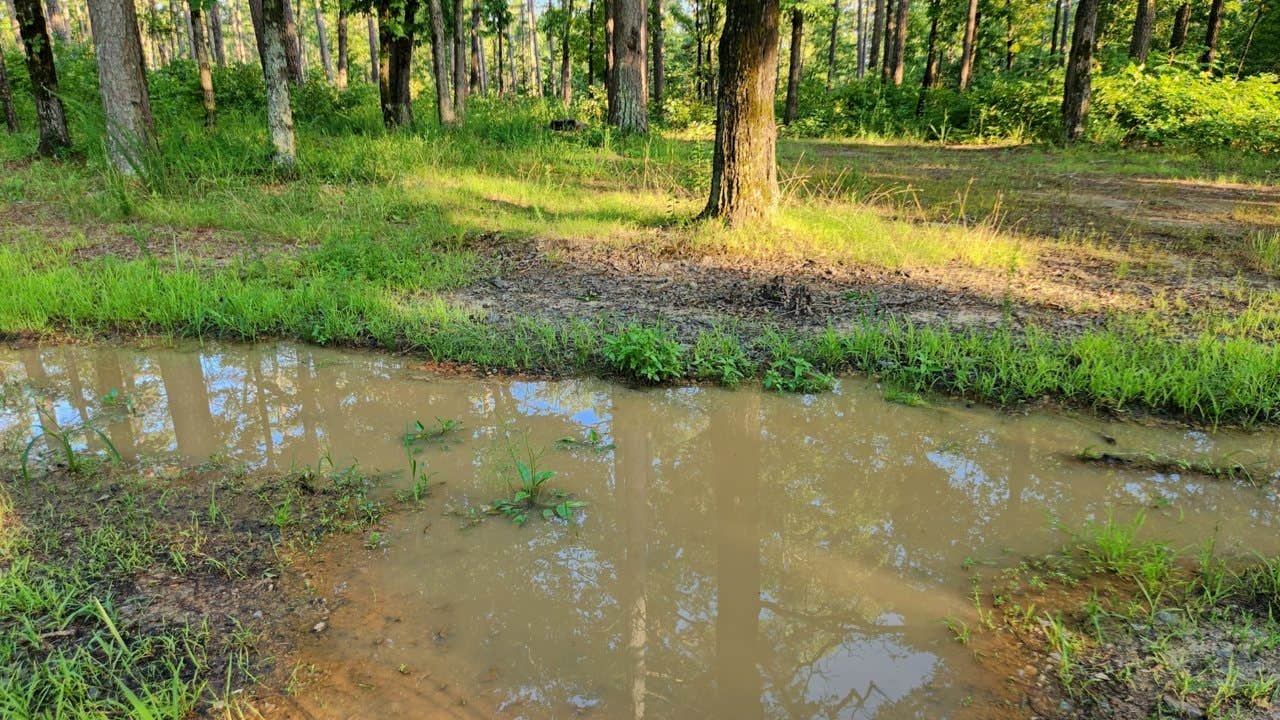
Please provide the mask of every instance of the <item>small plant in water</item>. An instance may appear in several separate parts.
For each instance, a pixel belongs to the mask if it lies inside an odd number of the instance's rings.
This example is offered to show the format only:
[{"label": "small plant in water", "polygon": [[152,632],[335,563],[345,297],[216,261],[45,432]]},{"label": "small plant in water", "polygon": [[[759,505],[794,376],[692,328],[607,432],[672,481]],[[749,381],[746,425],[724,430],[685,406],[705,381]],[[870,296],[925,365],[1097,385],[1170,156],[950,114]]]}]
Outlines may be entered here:
[{"label": "small plant in water", "polygon": [[617,448],[613,442],[606,442],[596,429],[590,428],[584,437],[580,438],[569,436],[562,437],[555,441],[556,446],[563,449],[588,448],[598,453],[604,452]]},{"label": "small plant in water", "polygon": [[834,377],[818,370],[808,361],[797,356],[787,356],[775,360],[766,372],[763,382],[766,389],[795,393],[816,393],[830,390],[834,384]]},{"label": "small plant in water", "polygon": [[605,336],[602,352],[604,358],[613,370],[627,376],[652,384],[656,384],[678,377],[684,373],[683,348],[666,329],[632,324],[621,328],[618,333]]},{"label": "small plant in water", "polygon": [[409,488],[396,491],[396,499],[402,503],[408,503],[421,504],[430,492],[430,484],[434,474],[421,468],[416,457],[410,451],[409,456],[409,476],[412,484]]},{"label": "small plant in water", "polygon": [[121,460],[120,454],[108,436],[100,430],[86,423],[65,429],[59,428],[55,418],[44,409],[38,408],[40,432],[30,439],[21,454],[21,470],[23,479],[28,482],[31,478],[30,464],[33,452],[38,442],[43,438],[51,452],[56,451],[62,455],[70,472],[79,473],[86,469],[87,459],[75,449],[71,440],[77,436],[83,436],[87,439],[94,435],[103,443],[109,459],[117,462]]},{"label": "small plant in water", "polygon": [[436,417],[434,426],[429,427],[420,420],[415,420],[411,429],[403,437],[403,444],[407,447],[411,447],[420,443],[442,443],[446,438],[460,430],[462,426],[458,420]]},{"label": "small plant in water", "polygon": [[547,483],[554,477],[555,472],[538,468],[539,454],[529,447],[526,436],[524,458],[516,457],[515,450],[508,448],[512,463],[511,470],[515,476],[514,482],[509,476],[506,481],[511,495],[495,501],[485,508],[486,512],[504,516],[519,526],[523,526],[532,514],[537,513],[547,520],[558,518],[567,521],[572,520],[575,510],[585,506],[585,502],[572,500],[567,492],[547,487]]}]

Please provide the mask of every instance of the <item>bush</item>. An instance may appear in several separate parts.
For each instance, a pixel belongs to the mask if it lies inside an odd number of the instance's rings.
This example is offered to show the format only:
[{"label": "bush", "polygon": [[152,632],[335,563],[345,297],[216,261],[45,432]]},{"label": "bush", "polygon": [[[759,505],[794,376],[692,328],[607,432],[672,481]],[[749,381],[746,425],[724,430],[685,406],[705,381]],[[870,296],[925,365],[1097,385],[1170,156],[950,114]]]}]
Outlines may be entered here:
[{"label": "bush", "polygon": [[684,373],[683,348],[665,328],[634,325],[626,325],[616,334],[604,336],[602,353],[610,368],[625,376],[655,384],[678,377]]}]

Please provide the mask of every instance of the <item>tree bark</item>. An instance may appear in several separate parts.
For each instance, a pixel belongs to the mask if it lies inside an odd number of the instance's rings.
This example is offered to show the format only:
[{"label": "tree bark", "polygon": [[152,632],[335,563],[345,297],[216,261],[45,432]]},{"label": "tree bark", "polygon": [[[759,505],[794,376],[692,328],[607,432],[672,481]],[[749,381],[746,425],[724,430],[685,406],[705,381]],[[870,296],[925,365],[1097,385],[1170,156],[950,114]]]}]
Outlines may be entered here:
[{"label": "tree bark", "polygon": [[290,105],[288,67],[285,49],[286,43],[284,8],[284,0],[251,0],[250,6],[255,24],[255,33],[259,39],[261,64],[266,88],[268,127],[274,149],[274,163],[280,169],[290,171],[296,167],[296,154],[293,121]]},{"label": "tree bark", "polygon": [[349,21],[346,0],[338,0],[337,33],[336,85],[340,89],[347,89],[349,80]]},{"label": "tree bark", "polygon": [[237,61],[243,63],[248,62],[248,56],[245,49],[245,45],[243,37],[243,28],[239,6],[237,0],[231,0],[231,16],[233,33],[235,37]]},{"label": "tree bark", "polygon": [[892,52],[892,61],[889,70],[890,78],[895,86],[900,86],[904,79],[905,55],[906,41],[908,30],[908,20],[909,0],[896,0]]},{"label": "tree bark", "polygon": [[317,31],[317,42],[322,66],[328,83],[333,84],[336,79],[328,44],[327,29],[320,0],[313,0],[313,8],[315,23]]},{"label": "tree bark", "polygon": [[284,48],[289,79],[294,84],[301,84],[304,80],[304,73],[301,52],[301,42],[299,37],[295,15],[290,0],[280,0],[283,11]]},{"label": "tree bark", "polygon": [[[840,0],[833,0],[832,8],[833,12],[829,35],[828,52],[828,69],[826,83],[827,90],[831,88],[834,81],[836,65],[836,54],[840,13]],[[857,77],[861,78],[865,72],[860,51],[857,60]],[[862,0],[854,0],[860,3]]]},{"label": "tree bark", "polygon": [[26,65],[33,89],[39,132],[37,151],[44,156],[52,156],[61,149],[70,147],[71,143],[63,106],[58,94],[58,82],[51,43],[40,0],[15,0],[15,13],[20,25],[23,43],[26,50]]},{"label": "tree bark", "polygon": [[798,7],[790,11],[791,27],[787,89],[784,114],[784,124],[794,123],[798,114],[798,95],[801,78],[803,50],[803,13]]},{"label": "tree bark", "polygon": [[[573,11],[573,0],[564,0],[565,21],[564,28],[564,33],[561,45],[560,92],[562,104],[567,108],[572,103],[572,73],[570,49],[570,45]],[[660,72],[657,65],[655,65],[655,93],[660,96],[659,81]]]},{"label": "tree bark", "polygon": [[54,38],[63,43],[72,41],[69,24],[61,0],[44,0],[47,14],[48,28]]},{"label": "tree bark", "polygon": [[613,12],[613,50],[614,56],[612,84],[614,88],[608,108],[609,122],[624,132],[646,133],[648,129],[647,104],[648,97],[646,64],[647,22],[646,3],[642,0],[613,0],[608,4]]},{"label": "tree bark", "polygon": [[[938,28],[941,11],[940,0],[932,0],[929,12],[930,18],[930,26],[927,44],[927,55],[926,64],[922,80],[922,90],[927,90],[936,86],[938,77],[939,63],[937,48],[937,42]],[[922,101],[917,111],[917,115],[921,114],[923,107],[923,92]]]},{"label": "tree bark", "polygon": [[1170,43],[1170,49],[1174,51],[1181,49],[1185,44],[1188,32],[1191,9],[1190,4],[1184,2],[1179,6],[1175,16]]},{"label": "tree bark", "polygon": [[1132,35],[1128,53],[1130,58],[1134,59],[1140,66],[1146,63],[1150,48],[1155,17],[1155,0],[1137,0],[1137,7]]},{"label": "tree bark", "polygon": [[447,57],[451,50],[451,45],[445,35],[444,21],[441,0],[428,0],[430,18],[433,71],[437,103],[438,119],[443,124],[454,124],[458,121],[452,105],[451,80]]},{"label": "tree bark", "polygon": [[225,43],[222,26],[220,4],[214,0],[209,8],[208,21],[214,59],[219,67],[225,67],[226,63]]},{"label": "tree bark", "polygon": [[4,0],[8,14],[12,33],[18,47],[23,47],[24,42],[22,36],[17,14],[14,4],[14,0]]},{"label": "tree bark", "polygon": [[1054,15],[1051,36],[1050,56],[1056,56],[1058,52],[1058,36],[1061,24],[1062,8],[1062,0],[1054,0]]},{"label": "tree bark", "polygon": [[1234,79],[1238,80],[1242,73],[1254,39],[1257,27],[1261,20],[1266,9],[1265,2],[1261,0],[1258,1],[1254,17],[1247,32],[1245,42],[1240,54]]},{"label": "tree bark", "polygon": [[1223,0],[1212,0],[1206,28],[1206,32],[1204,44],[1206,48],[1204,52],[1199,58],[1200,64],[1206,68],[1211,68],[1216,57],[1223,5]]},{"label": "tree bark", "polygon": [[6,67],[4,61],[3,53],[0,53],[0,107],[3,111],[7,131],[11,134],[17,133],[20,129],[20,125],[14,104],[11,85],[9,81]]},{"label": "tree bark", "polygon": [[[540,97],[544,96],[545,92],[541,70],[539,41],[538,37],[536,9],[532,0],[526,0],[529,21],[533,60],[532,65],[534,82],[536,86],[536,94]],[[642,63],[647,61],[647,57],[642,59]]]},{"label": "tree bark", "polygon": [[[216,100],[212,81],[210,55],[204,32],[204,26],[202,15],[202,0],[189,0],[190,19],[193,30],[193,53],[196,59],[199,82],[202,94],[202,105],[205,112],[205,125],[210,128],[216,124]],[[99,3],[120,1],[118,0],[95,0]],[[132,0],[122,0],[126,4],[132,5]],[[216,4],[212,12],[217,12]]]},{"label": "tree bark", "polygon": [[379,60],[380,56],[379,43],[379,30],[373,13],[371,12],[366,17],[367,35],[370,63],[370,82],[376,85],[379,84],[380,73],[379,72]]},{"label": "tree bark", "polygon": [[710,197],[702,216],[721,219],[734,226],[771,215],[776,207],[778,191],[776,167],[776,133],[772,91],[775,84],[779,13],[778,0],[726,0],[725,26],[719,42],[719,78],[717,98],[717,125],[713,157]]},{"label": "tree bark", "polygon": [[1090,99],[1092,61],[1100,0],[1080,0],[1077,8],[1065,81],[1063,107],[1064,140],[1073,142],[1083,137]]},{"label": "tree bark", "polygon": [[464,115],[468,92],[468,76],[466,18],[465,0],[453,0],[453,10],[454,28],[453,37],[454,49],[453,82],[455,114],[459,117]]},{"label": "tree bark", "polygon": [[968,88],[972,80],[977,32],[978,8],[978,0],[969,0],[962,46],[962,53],[960,65],[959,88],[962,92]]},{"label": "tree bark", "polygon": [[594,85],[596,78],[595,47],[595,0],[589,0],[589,4],[587,18],[587,37],[588,41],[587,56],[587,80],[588,88]]},{"label": "tree bark", "polygon": [[1068,50],[1067,46],[1068,42],[1068,30],[1072,23],[1072,0],[1063,0],[1063,12],[1061,32],[1059,39],[1059,66],[1065,66]]},{"label": "tree bark", "polygon": [[481,10],[479,0],[473,0],[471,11],[471,89],[482,95],[488,95],[488,81],[483,39],[481,35]]},{"label": "tree bark", "polygon": [[604,51],[605,55],[604,74],[606,93],[606,113],[609,123],[613,122],[613,109],[616,104],[616,65],[617,61],[616,48],[614,6],[619,0],[604,0]]},{"label": "tree bark", "polygon": [[[413,121],[410,76],[418,0],[405,0],[400,18],[391,18],[390,3],[384,0],[379,5],[379,86],[384,124],[389,128],[411,125]],[[401,28],[401,32],[394,32],[397,26]]]},{"label": "tree bark", "polygon": [[664,17],[665,9],[663,0],[654,0],[653,5],[652,31],[653,79],[653,87],[652,91],[655,114],[662,116],[666,84],[665,42]]}]

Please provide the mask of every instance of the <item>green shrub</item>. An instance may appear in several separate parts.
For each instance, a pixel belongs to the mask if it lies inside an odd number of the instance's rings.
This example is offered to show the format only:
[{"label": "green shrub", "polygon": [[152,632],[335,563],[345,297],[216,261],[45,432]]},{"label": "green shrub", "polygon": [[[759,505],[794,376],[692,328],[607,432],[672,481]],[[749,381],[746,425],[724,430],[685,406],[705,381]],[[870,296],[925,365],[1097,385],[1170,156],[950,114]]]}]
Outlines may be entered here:
[{"label": "green shrub", "polygon": [[683,355],[684,350],[667,329],[656,327],[631,324],[624,327],[616,334],[606,335],[603,339],[602,355],[612,369],[625,376],[655,384],[678,377],[684,373]]},{"label": "green shrub", "polygon": [[834,386],[834,377],[818,370],[806,359],[794,356],[786,356],[774,360],[766,372],[763,382],[765,389],[796,393],[815,393],[829,391]]},{"label": "green shrub", "polygon": [[727,387],[735,387],[756,371],[755,364],[751,361],[737,336],[717,328],[698,335],[693,348],[690,366],[694,378],[716,382]]}]

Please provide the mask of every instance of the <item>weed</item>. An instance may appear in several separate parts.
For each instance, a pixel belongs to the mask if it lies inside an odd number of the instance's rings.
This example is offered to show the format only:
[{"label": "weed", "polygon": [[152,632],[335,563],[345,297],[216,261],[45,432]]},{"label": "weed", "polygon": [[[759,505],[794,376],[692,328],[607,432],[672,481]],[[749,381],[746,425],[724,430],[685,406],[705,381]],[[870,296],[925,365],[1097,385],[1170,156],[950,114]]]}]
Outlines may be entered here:
[{"label": "weed", "polygon": [[420,443],[436,443],[443,444],[448,437],[460,431],[462,427],[461,423],[457,420],[435,417],[435,426],[427,427],[419,420],[415,420],[411,430],[404,434],[402,441],[407,448]]},{"label": "weed", "polygon": [[33,451],[38,442],[43,439],[51,452],[55,450],[61,453],[69,470],[73,473],[82,473],[87,469],[86,460],[74,447],[72,440],[77,436],[96,437],[102,442],[110,459],[118,462],[122,457],[108,436],[100,430],[86,423],[66,429],[59,428],[56,419],[46,409],[37,407],[40,432],[30,439],[21,453],[21,468],[22,476],[25,481],[30,481],[31,477],[30,463]]},{"label": "weed", "polygon": [[683,361],[684,349],[667,328],[631,324],[623,327],[615,334],[608,334],[603,337],[602,355],[612,370],[624,376],[652,384],[656,384],[681,376],[685,370]]},{"label": "weed", "polygon": [[698,334],[692,350],[690,364],[690,372],[697,379],[714,381],[731,388],[736,387],[745,379],[755,374],[755,365],[747,355],[746,351],[738,337],[718,328]]},{"label": "weed", "polygon": [[531,513],[537,513],[547,520],[558,518],[567,521],[572,521],[576,509],[586,506],[584,502],[572,500],[567,492],[547,487],[547,483],[555,476],[555,472],[538,468],[539,454],[528,444],[527,435],[524,439],[523,457],[517,457],[514,446],[507,447],[511,462],[509,470],[515,477],[514,481],[508,477],[505,481],[510,493],[509,497],[498,499],[485,508],[486,513],[503,515],[520,527],[527,522]]},{"label": "weed", "polygon": [[794,393],[816,393],[830,390],[834,383],[833,377],[816,369],[809,361],[797,356],[789,356],[777,359],[770,365],[764,376],[763,384],[766,389]]},{"label": "weed", "polygon": [[1258,478],[1269,477],[1265,469],[1260,469],[1261,460],[1248,464],[1234,460],[1229,456],[1217,460],[1205,459],[1189,459],[1170,457],[1148,452],[1122,453],[1098,450],[1092,447],[1087,447],[1077,453],[1076,457],[1082,461],[1118,465],[1160,473],[1194,473],[1218,479],[1237,480],[1255,484]]},{"label": "weed", "polygon": [[599,453],[615,449],[616,445],[611,442],[606,442],[595,428],[590,428],[584,437],[580,438],[569,436],[561,437],[554,442],[556,446],[563,449],[587,448]]}]

